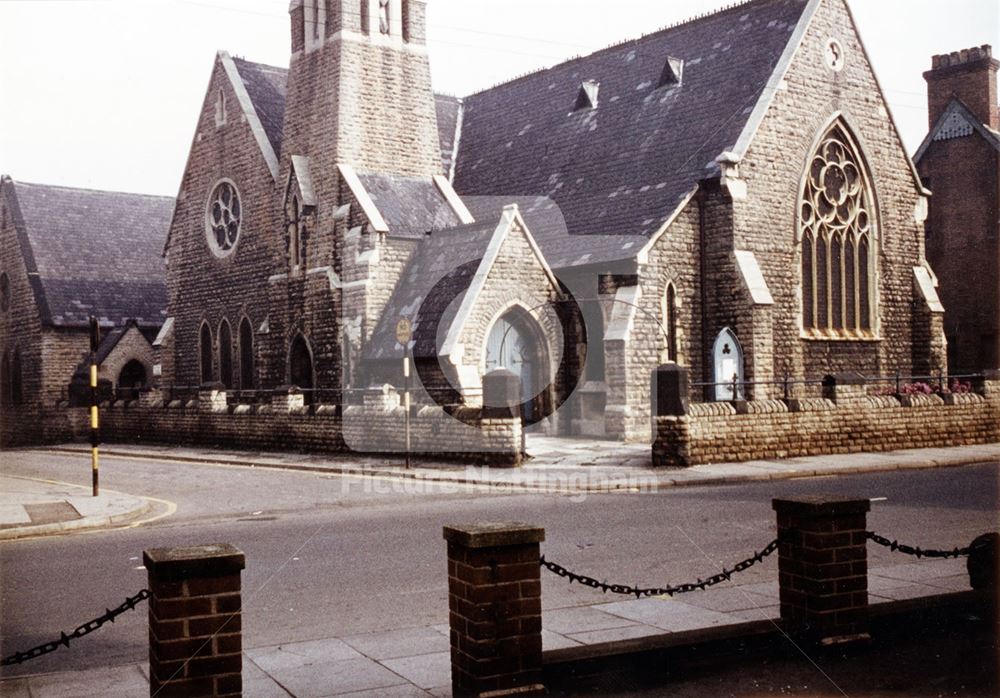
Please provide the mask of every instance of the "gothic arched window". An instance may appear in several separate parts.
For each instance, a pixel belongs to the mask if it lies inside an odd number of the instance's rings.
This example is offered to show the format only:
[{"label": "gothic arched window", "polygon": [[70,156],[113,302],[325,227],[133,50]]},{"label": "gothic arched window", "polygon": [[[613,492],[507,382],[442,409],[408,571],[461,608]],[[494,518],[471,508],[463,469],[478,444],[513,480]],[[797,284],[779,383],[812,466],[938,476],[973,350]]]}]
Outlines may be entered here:
[{"label": "gothic arched window", "polygon": [[245,390],[250,390],[254,388],[254,361],[253,336],[250,322],[245,316],[240,325],[239,334],[240,376],[240,389]]},{"label": "gothic arched window", "polygon": [[6,407],[11,405],[11,376],[10,351],[5,351],[0,362],[0,406]]},{"label": "gothic arched window", "polygon": [[211,331],[207,323],[203,323],[200,332],[200,377],[202,383],[211,383],[213,380],[213,362],[212,339]]},{"label": "gothic arched window", "polygon": [[233,379],[232,340],[231,328],[227,320],[224,318],[220,324],[219,333],[219,356],[220,382],[224,384],[226,388],[234,388]]},{"label": "gothic arched window", "polygon": [[824,135],[810,162],[799,206],[799,224],[801,244],[802,325],[805,335],[824,338],[872,336],[875,314],[873,285],[876,278],[873,250],[876,232],[874,200],[869,179],[860,152],[845,126],[838,120]]},{"label": "gothic arched window", "polygon": [[23,375],[21,355],[19,351],[15,350],[13,354],[10,371],[11,393],[11,404],[18,407],[24,403],[24,396]]},{"label": "gothic arched window", "polygon": [[303,211],[297,196],[293,196],[288,199],[286,210],[287,241],[289,266],[292,271],[298,270],[305,262],[306,251],[305,247],[306,231]]},{"label": "gothic arched window", "polygon": [[673,283],[668,283],[663,301],[663,331],[665,334],[665,359],[669,362],[678,362],[678,334],[677,305],[676,288]]}]

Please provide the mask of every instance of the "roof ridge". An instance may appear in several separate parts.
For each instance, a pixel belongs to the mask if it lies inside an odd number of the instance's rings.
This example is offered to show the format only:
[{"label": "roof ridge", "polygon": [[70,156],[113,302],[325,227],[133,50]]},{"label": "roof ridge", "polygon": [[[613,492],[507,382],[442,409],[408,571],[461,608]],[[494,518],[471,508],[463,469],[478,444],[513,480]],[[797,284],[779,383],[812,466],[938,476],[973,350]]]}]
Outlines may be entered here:
[{"label": "roof ridge", "polygon": [[611,51],[631,43],[637,43],[648,38],[660,35],[677,28],[694,24],[706,19],[715,18],[727,13],[755,4],[763,4],[769,2],[777,2],[781,0],[738,0],[714,10],[695,15],[668,25],[661,26],[657,29],[634,38],[628,38],[608,45],[586,54],[578,54],[551,65],[522,73],[506,80],[501,81],[491,86],[468,94],[466,98],[473,97],[516,82],[525,78],[543,73],[556,68],[597,56],[602,53]]},{"label": "roof ridge", "polygon": [[287,67],[276,66],[268,63],[264,63],[250,60],[246,58],[233,55],[230,56],[233,61],[247,64],[262,68],[265,68],[282,72],[287,74],[290,69]]},{"label": "roof ridge", "polygon": [[72,192],[117,195],[148,198],[154,199],[175,200],[174,196],[158,194],[152,194],[137,192],[130,192],[117,190],[97,189],[86,187],[76,187],[64,185],[48,184],[36,182],[28,182],[14,179],[12,176],[9,181],[16,186],[21,186],[36,187],[50,189],[57,189]]}]

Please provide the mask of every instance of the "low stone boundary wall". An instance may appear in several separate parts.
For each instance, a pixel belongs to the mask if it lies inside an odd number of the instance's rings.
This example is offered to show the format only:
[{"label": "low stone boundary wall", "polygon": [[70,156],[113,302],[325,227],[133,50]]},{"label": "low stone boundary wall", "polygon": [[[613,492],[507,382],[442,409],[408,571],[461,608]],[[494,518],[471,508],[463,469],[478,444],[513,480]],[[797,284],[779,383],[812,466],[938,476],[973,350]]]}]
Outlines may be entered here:
[{"label": "low stone boundary wall", "polygon": [[[229,405],[226,391],[215,387],[205,389],[187,399],[164,402],[158,392],[143,393],[138,400],[101,405],[100,416],[101,439],[106,443],[156,443],[331,452],[355,452],[404,456],[406,412],[395,389],[388,386],[367,391],[361,405],[340,408],[334,405],[306,406],[303,395],[294,387],[275,393],[269,404]],[[423,458],[432,457],[484,463],[499,466],[517,466],[523,461],[524,445],[521,419],[509,408],[460,407],[449,410],[436,405],[416,405],[411,408],[411,455]],[[54,407],[5,413],[0,429],[0,443],[5,448],[80,440],[90,433],[87,408]]]},{"label": "low stone boundary wall", "polygon": [[992,374],[979,382],[974,393],[934,395],[868,396],[863,382],[854,377],[830,377],[825,388],[827,398],[724,402],[691,404],[674,393],[687,384],[684,367],[664,366],[657,370],[659,376],[654,383],[656,412],[652,456],[654,466],[686,466],[715,462],[732,462],[764,459],[990,443],[1000,441],[1000,376]]}]

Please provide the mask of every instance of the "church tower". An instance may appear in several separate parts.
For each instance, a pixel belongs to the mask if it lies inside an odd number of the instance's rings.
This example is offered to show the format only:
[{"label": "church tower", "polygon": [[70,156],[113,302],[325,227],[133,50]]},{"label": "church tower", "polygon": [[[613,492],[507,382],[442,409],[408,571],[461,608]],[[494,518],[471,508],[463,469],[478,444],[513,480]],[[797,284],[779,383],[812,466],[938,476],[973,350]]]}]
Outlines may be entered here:
[{"label": "church tower", "polygon": [[291,55],[284,127],[283,156],[286,172],[291,155],[309,157],[314,177],[321,179],[330,175],[336,164],[347,164],[358,170],[427,178],[440,173],[442,168],[425,33],[426,0],[293,0],[290,7],[291,27]]}]

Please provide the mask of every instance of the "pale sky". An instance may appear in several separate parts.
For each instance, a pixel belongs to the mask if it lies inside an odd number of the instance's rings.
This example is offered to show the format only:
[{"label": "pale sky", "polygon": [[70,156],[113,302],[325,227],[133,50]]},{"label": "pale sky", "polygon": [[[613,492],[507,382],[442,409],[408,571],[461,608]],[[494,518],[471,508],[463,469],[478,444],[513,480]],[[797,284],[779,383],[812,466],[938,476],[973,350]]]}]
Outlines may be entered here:
[{"label": "pale sky", "polygon": [[[287,67],[289,48],[288,0],[0,0],[0,171],[22,181],[171,195],[177,192],[216,51],[221,49],[254,61]],[[435,90],[461,96],[526,73],[727,5],[721,0],[428,0],[429,45]],[[858,25],[910,153],[916,149],[927,130],[926,89],[922,76],[934,54],[990,43],[1000,52],[1000,2],[996,0],[850,0]]]}]

